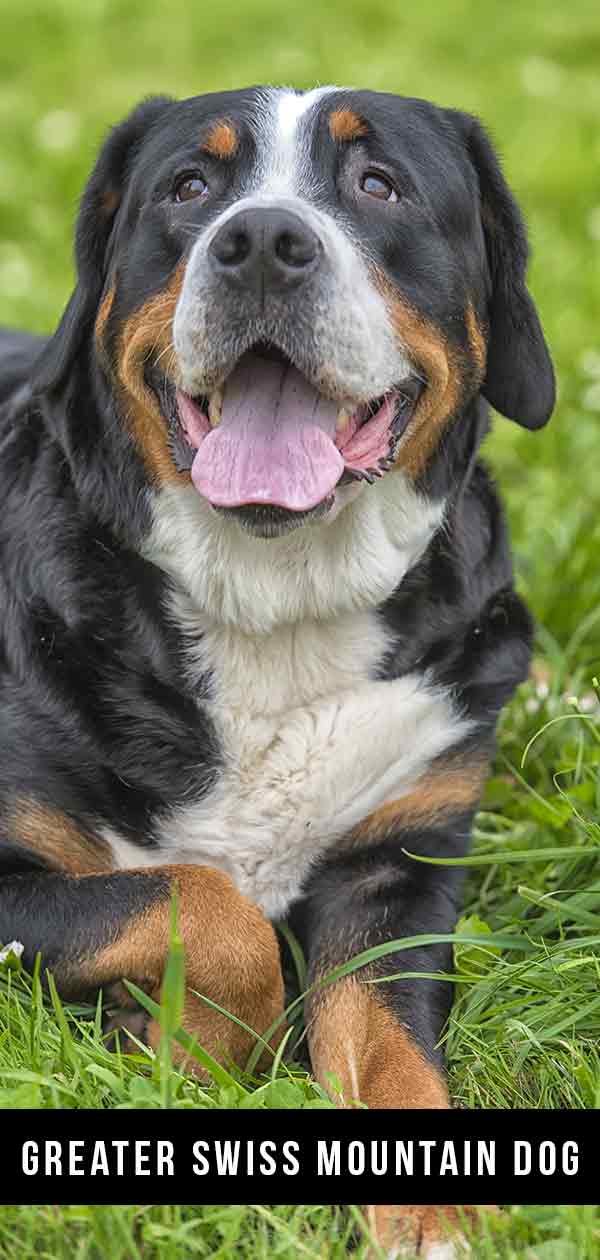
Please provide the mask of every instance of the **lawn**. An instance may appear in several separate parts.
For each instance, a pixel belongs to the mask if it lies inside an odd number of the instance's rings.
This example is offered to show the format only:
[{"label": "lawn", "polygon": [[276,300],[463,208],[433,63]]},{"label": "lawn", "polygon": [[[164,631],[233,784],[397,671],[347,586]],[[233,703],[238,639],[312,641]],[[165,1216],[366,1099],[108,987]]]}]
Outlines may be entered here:
[{"label": "lawn", "polygon": [[[104,130],[143,95],[162,90],[180,96],[255,82],[355,84],[427,97],[481,114],[504,155],[506,172],[527,214],[533,246],[531,281],[559,373],[559,404],[548,430],[533,435],[499,418],[485,453],[503,489],[512,525],[519,585],[539,620],[533,673],[503,717],[496,765],[476,827],[463,930],[512,932],[523,946],[514,953],[456,945],[456,1001],[446,1036],[452,1096],[463,1106],[600,1107],[600,700],[596,677],[600,678],[600,79],[600,11],[596,0],[503,0],[425,0],[413,7],[387,0],[247,0],[237,6],[131,0],[1,0],[0,89],[0,321],[43,331],[53,328],[72,285],[71,238],[78,197]],[[92,1012],[48,1010],[35,983],[6,972],[0,983],[0,1104],[7,1107],[326,1106],[320,1091],[294,1062],[275,1064],[272,1079],[245,1075],[206,1090],[170,1070],[168,1062],[110,1056],[102,1046]],[[0,1216],[0,1256],[77,1256],[84,1260],[189,1256],[342,1257],[357,1214],[330,1208],[150,1207],[122,1208],[4,1208]],[[561,1260],[600,1256],[600,1214],[596,1208],[508,1208],[473,1255]]]}]

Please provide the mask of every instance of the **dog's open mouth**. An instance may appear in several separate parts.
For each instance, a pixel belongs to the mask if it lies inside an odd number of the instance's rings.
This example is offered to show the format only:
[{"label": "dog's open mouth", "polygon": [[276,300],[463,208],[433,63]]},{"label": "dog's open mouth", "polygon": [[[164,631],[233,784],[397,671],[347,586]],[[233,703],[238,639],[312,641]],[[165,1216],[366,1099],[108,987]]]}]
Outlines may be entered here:
[{"label": "dog's open mouth", "polygon": [[410,376],[393,390],[366,404],[342,406],[319,392],[280,349],[261,342],[242,355],[223,385],[209,397],[191,396],[178,389],[170,399],[169,418],[175,452],[181,467],[191,467],[191,478],[198,492],[218,509],[239,509],[258,504],[289,513],[305,514],[331,501],[337,486],[355,479],[374,481],[392,466],[400,439],[409,422],[424,384],[417,376]]}]

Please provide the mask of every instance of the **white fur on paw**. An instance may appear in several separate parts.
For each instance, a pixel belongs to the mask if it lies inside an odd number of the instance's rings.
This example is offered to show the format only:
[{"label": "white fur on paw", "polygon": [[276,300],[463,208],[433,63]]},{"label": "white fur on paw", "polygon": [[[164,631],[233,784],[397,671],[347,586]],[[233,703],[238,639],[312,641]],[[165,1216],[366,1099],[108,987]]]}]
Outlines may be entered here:
[{"label": "white fur on paw", "polygon": [[[467,1256],[471,1249],[466,1240],[461,1237],[454,1241],[437,1242],[428,1247],[424,1255],[424,1260],[459,1260],[463,1257]],[[386,1260],[404,1260],[415,1255],[414,1245],[401,1244],[388,1251],[386,1255]]]},{"label": "white fur on paw", "polygon": [[470,1247],[464,1238],[460,1237],[454,1241],[437,1242],[431,1245],[425,1253],[424,1260],[459,1260],[470,1252]]}]

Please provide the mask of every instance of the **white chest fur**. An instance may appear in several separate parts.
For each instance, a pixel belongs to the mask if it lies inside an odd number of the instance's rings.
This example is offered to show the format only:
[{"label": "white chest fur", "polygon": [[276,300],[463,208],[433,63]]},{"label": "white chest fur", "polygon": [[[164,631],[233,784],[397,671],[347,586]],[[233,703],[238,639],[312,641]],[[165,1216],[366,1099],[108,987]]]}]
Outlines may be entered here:
[{"label": "white chest fur", "polygon": [[[298,896],[312,864],[335,841],[381,805],[410,791],[433,759],[464,735],[466,724],[455,712],[448,693],[431,685],[425,677],[414,674],[389,683],[372,678],[387,644],[385,634],[374,613],[347,614],[330,624],[307,622],[280,628],[269,636],[247,636],[236,630],[213,627],[180,597],[177,601],[177,620],[187,630],[190,675],[198,678],[211,670],[214,698],[208,705],[225,754],[225,767],[215,787],[199,802],[175,809],[163,817],[156,832],[161,848],[154,861],[203,863],[227,871],[239,888],[272,917],[280,917]],[[113,839],[117,860],[130,865],[131,856]]]},{"label": "white chest fur", "polygon": [[[215,722],[225,761],[216,784],[203,799],[193,802],[193,768],[190,777],[190,804],[172,809],[155,824],[159,848],[145,853],[151,863],[184,862],[217,866],[230,874],[239,888],[275,919],[298,897],[312,864],[334,843],[378,807],[411,791],[433,760],[461,738],[469,727],[456,711],[449,693],[417,673],[391,682],[377,680],[377,668],[389,646],[386,630],[373,609],[390,595],[422,553],[443,517],[443,505],[423,499],[397,472],[360,495],[327,526],[301,530],[270,543],[251,538],[214,513],[192,489],[162,489],[155,506],[155,524],[146,548],[146,554],[175,580],[171,613],[186,641],[189,682]],[[109,835],[116,863],[122,866],[139,865],[138,848],[114,834]],[[212,699],[202,698],[201,681],[208,673],[212,680]]]}]

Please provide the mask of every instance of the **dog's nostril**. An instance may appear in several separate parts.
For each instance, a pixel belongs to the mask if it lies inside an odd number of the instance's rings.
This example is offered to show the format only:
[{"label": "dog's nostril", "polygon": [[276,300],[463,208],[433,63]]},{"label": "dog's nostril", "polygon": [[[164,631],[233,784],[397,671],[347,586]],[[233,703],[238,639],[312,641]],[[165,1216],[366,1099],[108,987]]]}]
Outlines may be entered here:
[{"label": "dog's nostril", "polygon": [[236,266],[245,261],[251,252],[252,244],[249,234],[242,229],[232,230],[220,234],[214,243],[214,252],[219,261],[225,265]]},{"label": "dog's nostril", "polygon": [[315,241],[307,235],[297,234],[291,231],[284,231],[279,234],[275,243],[275,253],[278,259],[288,266],[301,268],[306,266],[314,260],[316,254]]}]

